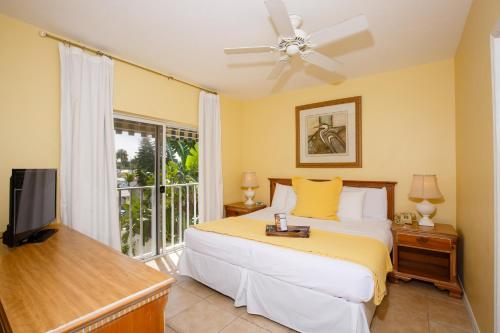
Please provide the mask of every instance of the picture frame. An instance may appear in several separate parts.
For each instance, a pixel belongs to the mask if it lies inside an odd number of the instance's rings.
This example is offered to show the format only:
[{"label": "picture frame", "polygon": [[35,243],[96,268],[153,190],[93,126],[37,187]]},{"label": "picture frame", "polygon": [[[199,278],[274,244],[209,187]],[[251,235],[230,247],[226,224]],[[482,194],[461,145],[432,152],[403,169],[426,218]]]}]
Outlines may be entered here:
[{"label": "picture frame", "polygon": [[362,96],[351,97],[298,106],[295,107],[296,119],[296,168],[362,168]]}]

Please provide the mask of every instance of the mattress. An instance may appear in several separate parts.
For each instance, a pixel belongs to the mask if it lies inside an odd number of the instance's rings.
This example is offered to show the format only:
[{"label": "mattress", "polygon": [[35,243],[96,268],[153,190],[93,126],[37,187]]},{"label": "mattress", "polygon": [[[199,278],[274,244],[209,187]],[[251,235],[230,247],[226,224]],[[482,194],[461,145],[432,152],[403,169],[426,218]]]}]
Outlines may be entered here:
[{"label": "mattress", "polygon": [[231,264],[208,255],[200,254],[188,248],[185,248],[178,266],[180,274],[189,276],[202,283],[233,299],[235,307],[246,306],[247,313],[261,315],[296,331],[306,333],[330,333],[334,332],[351,333],[370,333],[369,327],[375,311],[375,306],[373,302],[355,303],[310,289],[297,286],[251,270]]},{"label": "mattress", "polygon": [[[374,282],[372,272],[364,266],[344,260],[334,259],[235,237],[201,231],[194,228],[190,228],[185,231],[185,246],[198,253],[213,257],[228,263],[298,286],[310,289],[352,302],[358,303],[371,301],[374,291]],[[367,220],[334,222],[288,215],[288,221],[289,225],[307,225],[311,227],[328,231],[375,238],[385,244],[390,252],[392,244],[391,222],[387,220]],[[244,216],[256,220],[266,220],[273,224],[275,211],[270,207]]]}]

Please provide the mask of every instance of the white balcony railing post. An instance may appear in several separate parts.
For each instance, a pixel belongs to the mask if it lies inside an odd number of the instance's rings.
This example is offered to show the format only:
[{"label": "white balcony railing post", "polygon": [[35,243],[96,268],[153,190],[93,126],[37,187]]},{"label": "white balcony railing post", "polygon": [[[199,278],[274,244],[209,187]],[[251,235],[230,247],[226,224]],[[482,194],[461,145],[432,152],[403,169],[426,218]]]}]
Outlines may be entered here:
[{"label": "white balcony railing post", "polygon": [[144,252],[143,245],[143,189],[141,189],[143,188],[139,189],[139,196],[140,200],[139,207],[139,224],[140,228],[139,251],[139,255],[142,256]]},{"label": "white balcony railing post", "polygon": [[156,188],[154,187],[150,190],[151,192],[150,199],[151,211],[150,232],[151,237],[150,238],[150,244],[152,244],[153,245],[149,247],[149,252],[153,253],[155,252],[157,241],[156,243],[157,235],[157,223],[156,221],[158,220],[156,198]]},{"label": "white balcony railing post", "polygon": [[118,188],[118,220],[120,231],[120,241],[121,243],[123,234],[122,236],[123,231],[121,226],[122,208],[121,210],[122,204],[122,190]]},{"label": "white balcony railing post", "polygon": [[190,207],[189,186],[186,186],[186,226],[189,227],[190,225]]},{"label": "white balcony railing post", "polygon": [[196,224],[198,223],[197,206],[197,197],[198,199],[197,192],[197,184],[193,184],[193,190],[194,212],[193,216],[194,224]]},{"label": "white balcony railing post", "polygon": [[162,205],[161,210],[162,212],[161,217],[161,221],[162,225],[161,232],[162,236],[161,241],[161,250],[159,251],[162,255],[164,252],[165,247],[166,249],[166,229],[167,225],[166,208],[166,191],[162,191],[164,192],[161,195],[161,199]]},{"label": "white balcony railing post", "polygon": [[179,213],[178,220],[178,233],[179,231],[178,240],[179,244],[181,244],[183,242],[182,237],[182,218],[183,216],[182,211],[183,213],[182,206],[182,188],[183,187],[179,186],[178,191],[179,191],[178,208],[178,215]]},{"label": "white balcony railing post", "polygon": [[171,226],[171,232],[170,236],[171,240],[170,246],[174,246],[175,244],[175,238],[174,217],[174,204],[175,188],[173,187],[171,187],[171,205],[170,203],[171,218],[170,222]]},{"label": "white balcony railing post", "polygon": [[129,216],[128,235],[128,255],[131,256],[132,256],[133,252],[132,251],[132,236],[133,226],[132,205],[133,191],[129,190]]}]

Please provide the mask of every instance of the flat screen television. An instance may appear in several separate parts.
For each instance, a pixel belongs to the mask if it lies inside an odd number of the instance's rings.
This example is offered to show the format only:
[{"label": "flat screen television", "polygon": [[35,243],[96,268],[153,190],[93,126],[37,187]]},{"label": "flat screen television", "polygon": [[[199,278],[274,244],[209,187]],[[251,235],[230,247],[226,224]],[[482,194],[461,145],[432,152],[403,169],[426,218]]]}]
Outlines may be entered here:
[{"label": "flat screen television", "polygon": [[11,247],[21,245],[27,242],[40,242],[46,239],[56,231],[55,229],[43,229],[56,219],[57,173],[57,169],[13,169],[10,181],[10,198],[9,223],[6,230],[3,235],[3,243]]}]

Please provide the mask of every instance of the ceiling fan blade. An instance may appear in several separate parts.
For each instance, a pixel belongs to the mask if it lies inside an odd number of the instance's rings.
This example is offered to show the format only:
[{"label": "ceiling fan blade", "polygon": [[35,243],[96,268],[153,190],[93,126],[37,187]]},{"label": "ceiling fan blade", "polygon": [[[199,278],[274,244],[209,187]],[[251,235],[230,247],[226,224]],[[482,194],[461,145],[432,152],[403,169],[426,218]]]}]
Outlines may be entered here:
[{"label": "ceiling fan blade", "polygon": [[281,60],[277,62],[273,69],[270,73],[267,78],[269,80],[273,80],[279,77],[282,72],[287,65],[287,61],[285,60]]},{"label": "ceiling fan blade", "polygon": [[360,15],[330,27],[312,33],[309,37],[309,42],[315,47],[319,47],[324,45],[329,44],[347,37],[354,34],[361,32],[368,29],[368,22],[365,15]]},{"label": "ceiling fan blade", "polygon": [[254,47],[243,47],[229,48],[225,48],[224,51],[227,54],[233,54],[250,53],[271,52],[275,50],[276,50],[276,48],[272,46],[256,46]]},{"label": "ceiling fan blade", "polygon": [[331,72],[336,72],[337,69],[342,65],[341,63],[322,54],[315,51],[308,51],[307,53],[303,53],[301,56],[303,60],[311,64],[315,65],[324,69]]},{"label": "ceiling fan blade", "polygon": [[284,3],[280,0],[266,0],[265,4],[275,26],[278,32],[281,37],[291,38],[295,37],[295,33],[292,25],[286,8]]}]

